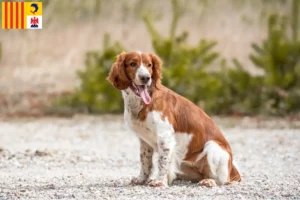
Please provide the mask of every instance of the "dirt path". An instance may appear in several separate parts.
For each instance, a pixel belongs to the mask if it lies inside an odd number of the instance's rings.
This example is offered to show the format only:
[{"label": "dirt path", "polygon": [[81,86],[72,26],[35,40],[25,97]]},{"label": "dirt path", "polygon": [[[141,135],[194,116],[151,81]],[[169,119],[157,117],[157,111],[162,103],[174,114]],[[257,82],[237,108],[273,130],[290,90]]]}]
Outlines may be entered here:
[{"label": "dirt path", "polygon": [[138,145],[136,137],[127,131],[120,117],[108,118],[81,117],[70,119],[9,120],[0,122],[0,200],[17,199],[102,199],[203,199],[300,199],[300,129],[257,129],[236,127],[232,128],[222,128],[232,146],[235,157],[241,169],[243,181],[241,183],[212,188],[212,189],[200,187],[195,183],[177,181],[169,188],[161,189],[129,185],[130,178],[139,172],[138,151]]}]

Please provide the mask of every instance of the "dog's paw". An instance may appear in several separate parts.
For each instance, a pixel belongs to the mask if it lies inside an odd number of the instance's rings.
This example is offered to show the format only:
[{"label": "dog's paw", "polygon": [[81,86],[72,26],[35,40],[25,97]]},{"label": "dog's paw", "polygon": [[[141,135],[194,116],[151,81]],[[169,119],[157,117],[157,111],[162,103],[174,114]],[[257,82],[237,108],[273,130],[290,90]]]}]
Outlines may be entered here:
[{"label": "dog's paw", "polygon": [[144,185],[145,184],[147,180],[144,179],[139,177],[135,177],[131,179],[131,184],[134,185]]},{"label": "dog's paw", "polygon": [[151,180],[150,182],[149,180],[148,186],[155,187],[167,187],[168,185],[165,181],[159,180]]},{"label": "dog's paw", "polygon": [[216,182],[214,181],[216,180],[210,179],[204,179],[200,181],[199,184],[200,186],[213,187],[217,186]]}]

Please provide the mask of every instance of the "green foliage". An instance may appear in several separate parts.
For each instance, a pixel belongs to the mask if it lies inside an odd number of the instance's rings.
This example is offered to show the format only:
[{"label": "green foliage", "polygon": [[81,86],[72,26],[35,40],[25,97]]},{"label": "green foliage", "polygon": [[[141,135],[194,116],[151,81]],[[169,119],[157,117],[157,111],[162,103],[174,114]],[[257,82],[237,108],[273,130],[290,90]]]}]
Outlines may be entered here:
[{"label": "green foliage", "polygon": [[228,67],[224,60],[221,64],[222,68],[217,71],[209,70],[207,66],[210,66],[218,57],[218,53],[211,51],[217,43],[203,40],[196,46],[192,47],[186,44],[186,39],[188,35],[185,31],[178,36],[175,36],[176,28],[179,17],[178,1],[173,0],[173,21],[171,25],[171,30],[169,38],[165,39],[155,30],[146,16],[145,21],[152,38],[152,43],[155,51],[164,61],[164,79],[163,83],[178,93],[199,104],[204,107],[206,111],[219,114],[223,113],[228,114],[232,113],[255,114],[263,113],[268,114],[285,114],[298,111],[300,106],[296,103],[300,101],[299,97],[300,61],[300,44],[297,39],[298,33],[298,6],[295,0],[292,7],[291,26],[292,38],[287,35],[289,30],[287,28],[288,21],[287,17],[280,17],[276,15],[269,16],[268,36],[262,45],[254,44],[252,45],[254,53],[250,55],[251,61],[265,72],[263,76],[251,76],[239,62],[237,59],[233,59],[233,67]]},{"label": "green foliage", "polygon": [[198,103],[208,95],[200,91],[214,90],[208,85],[215,84],[219,84],[217,80],[213,77],[210,77],[207,68],[209,66],[219,57],[218,53],[212,50],[217,43],[214,41],[201,40],[196,46],[191,46],[187,44],[188,33],[186,31],[176,36],[176,30],[180,14],[179,4],[177,0],[172,0],[173,14],[173,18],[170,29],[170,33],[168,38],[163,37],[156,31],[149,18],[146,16],[144,20],[152,39],[152,44],[155,51],[163,61],[163,84],[180,94],[186,97],[194,102]]},{"label": "green foliage", "polygon": [[[272,114],[284,114],[295,111],[300,108],[300,106],[296,102],[300,102],[300,41],[297,40],[298,34],[298,20],[294,19],[300,17],[296,8],[292,8],[293,13],[291,19],[284,16],[272,15],[269,18],[267,39],[263,41],[262,45],[254,44],[252,45],[254,53],[250,55],[250,58],[253,63],[264,71],[261,86],[264,92],[261,95],[263,100],[267,101],[269,103],[266,107],[265,111]],[[295,0],[294,6],[299,7],[299,3],[296,5],[297,0]],[[291,29],[290,31],[286,25],[291,24]],[[288,34],[292,31],[292,35]]]},{"label": "green foliage", "polygon": [[[234,68],[227,67],[225,62],[223,62],[223,69],[215,74],[222,83],[222,86],[218,94],[222,98],[216,98],[214,94],[209,101],[213,104],[212,111],[218,113],[232,113],[255,114],[281,115],[299,112],[300,108],[300,43],[298,36],[299,1],[294,0],[292,8],[292,14],[290,18],[274,14],[268,17],[268,34],[266,39],[260,44],[252,43],[253,53],[249,56],[254,65],[263,70],[264,74],[260,76],[252,76],[244,70],[245,68],[239,63],[237,59],[233,59]],[[291,25],[289,30],[287,25]]]},{"label": "green foliage", "polygon": [[[298,39],[298,19],[293,18],[299,18],[298,9],[292,8],[292,14],[290,19],[284,16],[274,15],[270,16],[268,22],[268,37],[260,44],[252,44],[253,52],[249,57],[252,62],[259,68],[263,70],[264,74],[260,76],[251,76],[239,62],[236,58],[233,61],[234,68],[227,67],[225,62],[222,63],[223,68],[221,71],[214,74],[223,83],[218,94],[222,98],[217,98],[216,94],[212,95],[208,102],[212,104],[212,111],[215,113],[232,113],[255,114],[282,115],[292,113],[299,112],[300,108],[299,102],[300,102],[300,43]],[[296,0],[293,5],[299,7],[299,1],[297,6]],[[291,30],[288,29],[288,25],[291,25]],[[287,34],[292,33],[292,35]]]},{"label": "green foliage", "polygon": [[234,68],[228,66],[224,59],[221,63],[222,69],[210,69],[212,65],[217,63],[219,56],[217,52],[213,50],[217,43],[216,41],[208,41],[203,39],[195,46],[191,46],[187,44],[188,33],[186,32],[176,35],[176,30],[180,14],[177,0],[172,0],[173,12],[173,19],[171,25],[169,38],[164,38],[158,33],[147,16],[144,19],[152,39],[152,44],[155,51],[163,61],[163,84],[197,104],[203,108],[208,112],[218,114],[245,113],[252,113],[256,105],[257,101],[252,100],[258,96],[249,97],[248,89],[255,88],[255,82],[257,79],[250,76],[237,60],[233,60]]},{"label": "green foliage", "polygon": [[61,105],[67,104],[76,109],[80,108],[79,110],[91,113],[116,112],[120,111],[123,103],[121,97],[120,92],[114,89],[109,83],[106,79],[112,65],[115,61],[118,54],[123,51],[123,47],[118,43],[111,44],[109,36],[107,33],[104,37],[104,44],[102,52],[94,51],[87,52],[85,62],[86,69],[77,73],[81,81],[80,87],[76,90],[74,95],[69,97],[65,97],[57,103]]},{"label": "green foliage", "polygon": [[[252,44],[253,52],[250,56],[251,61],[259,68],[263,70],[265,74],[258,76],[253,76],[249,74],[238,60],[234,59],[229,64],[223,59],[218,63],[220,55],[213,50],[217,43],[213,41],[202,40],[197,44],[192,46],[187,43],[188,33],[184,31],[180,35],[176,33],[178,22],[182,13],[179,7],[178,0],[172,0],[173,12],[173,17],[168,38],[162,37],[152,24],[149,15],[143,18],[152,40],[152,45],[155,52],[163,61],[163,84],[202,107],[205,111],[216,114],[266,114],[281,115],[300,111],[300,43],[298,36],[299,1],[294,0],[293,4],[292,13],[290,18],[272,14],[269,18],[267,38],[260,44]],[[62,99],[59,103],[70,105],[75,108],[81,108],[86,111],[97,113],[121,111],[123,103],[120,92],[115,89],[105,80],[116,57],[123,49],[119,43],[110,44],[107,34],[104,39],[103,52],[93,51],[86,54],[85,70],[78,73],[81,84],[73,96]],[[220,68],[209,68],[214,64],[219,64]]]},{"label": "green foliage", "polygon": [[[257,77],[252,77],[241,65],[238,60],[234,59],[232,60],[233,66],[229,67],[225,60],[222,60],[221,65],[221,69],[209,75],[213,77],[218,84],[219,85],[209,85],[209,87],[214,89],[214,92],[210,92],[213,90],[207,90],[208,94],[207,98],[205,100],[205,107],[207,111],[212,113],[219,114],[249,114],[258,113],[257,106],[258,98],[257,93],[259,92],[256,86],[259,80]],[[251,95],[249,95],[249,91],[251,91]]]},{"label": "green foliage", "polygon": [[[145,22],[151,34],[153,41],[153,46],[156,52],[163,61],[164,65],[163,72],[164,79],[163,84],[184,96],[197,103],[213,94],[216,87],[209,87],[212,85],[221,86],[221,82],[214,77],[208,72],[207,67],[216,60],[219,56],[217,52],[212,51],[217,42],[202,40],[194,47],[188,45],[186,41],[188,34],[184,32],[178,36],[175,35],[176,29],[178,22],[180,11],[177,0],[173,0],[173,21],[170,30],[170,34],[169,38],[162,38],[152,25],[148,17],[145,17]],[[114,89],[106,80],[106,78],[112,65],[115,60],[115,56],[120,53],[123,49],[119,43],[111,45],[108,43],[105,44],[102,52],[93,51],[87,53],[85,63],[86,67],[84,71],[78,73],[81,82],[80,86],[72,97],[68,97],[60,100],[59,104],[68,104],[75,108],[82,108],[82,110],[90,112],[117,112],[122,110],[122,101],[120,92]],[[105,41],[109,40],[105,37]]]}]

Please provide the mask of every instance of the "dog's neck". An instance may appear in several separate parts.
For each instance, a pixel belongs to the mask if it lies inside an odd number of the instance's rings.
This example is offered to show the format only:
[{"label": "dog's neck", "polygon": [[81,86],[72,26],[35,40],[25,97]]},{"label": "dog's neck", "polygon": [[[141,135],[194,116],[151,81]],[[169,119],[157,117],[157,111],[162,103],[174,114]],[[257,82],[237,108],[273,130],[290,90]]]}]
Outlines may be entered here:
[{"label": "dog's neck", "polygon": [[122,94],[124,101],[124,106],[125,112],[128,112],[132,117],[137,118],[139,113],[145,105],[142,100],[141,97],[139,97],[136,95],[134,93],[130,88],[126,88],[128,89],[122,90]]}]

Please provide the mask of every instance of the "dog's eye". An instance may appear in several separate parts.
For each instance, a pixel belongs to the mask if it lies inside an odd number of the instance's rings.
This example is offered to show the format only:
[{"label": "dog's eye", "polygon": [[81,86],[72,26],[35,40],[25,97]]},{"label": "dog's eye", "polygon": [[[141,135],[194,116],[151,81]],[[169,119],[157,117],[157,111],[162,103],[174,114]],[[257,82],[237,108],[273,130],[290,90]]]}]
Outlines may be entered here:
[{"label": "dog's eye", "polygon": [[148,67],[152,67],[152,65],[150,64],[148,64]]},{"label": "dog's eye", "polygon": [[133,61],[130,65],[130,66],[135,67],[138,65],[134,62]]}]

